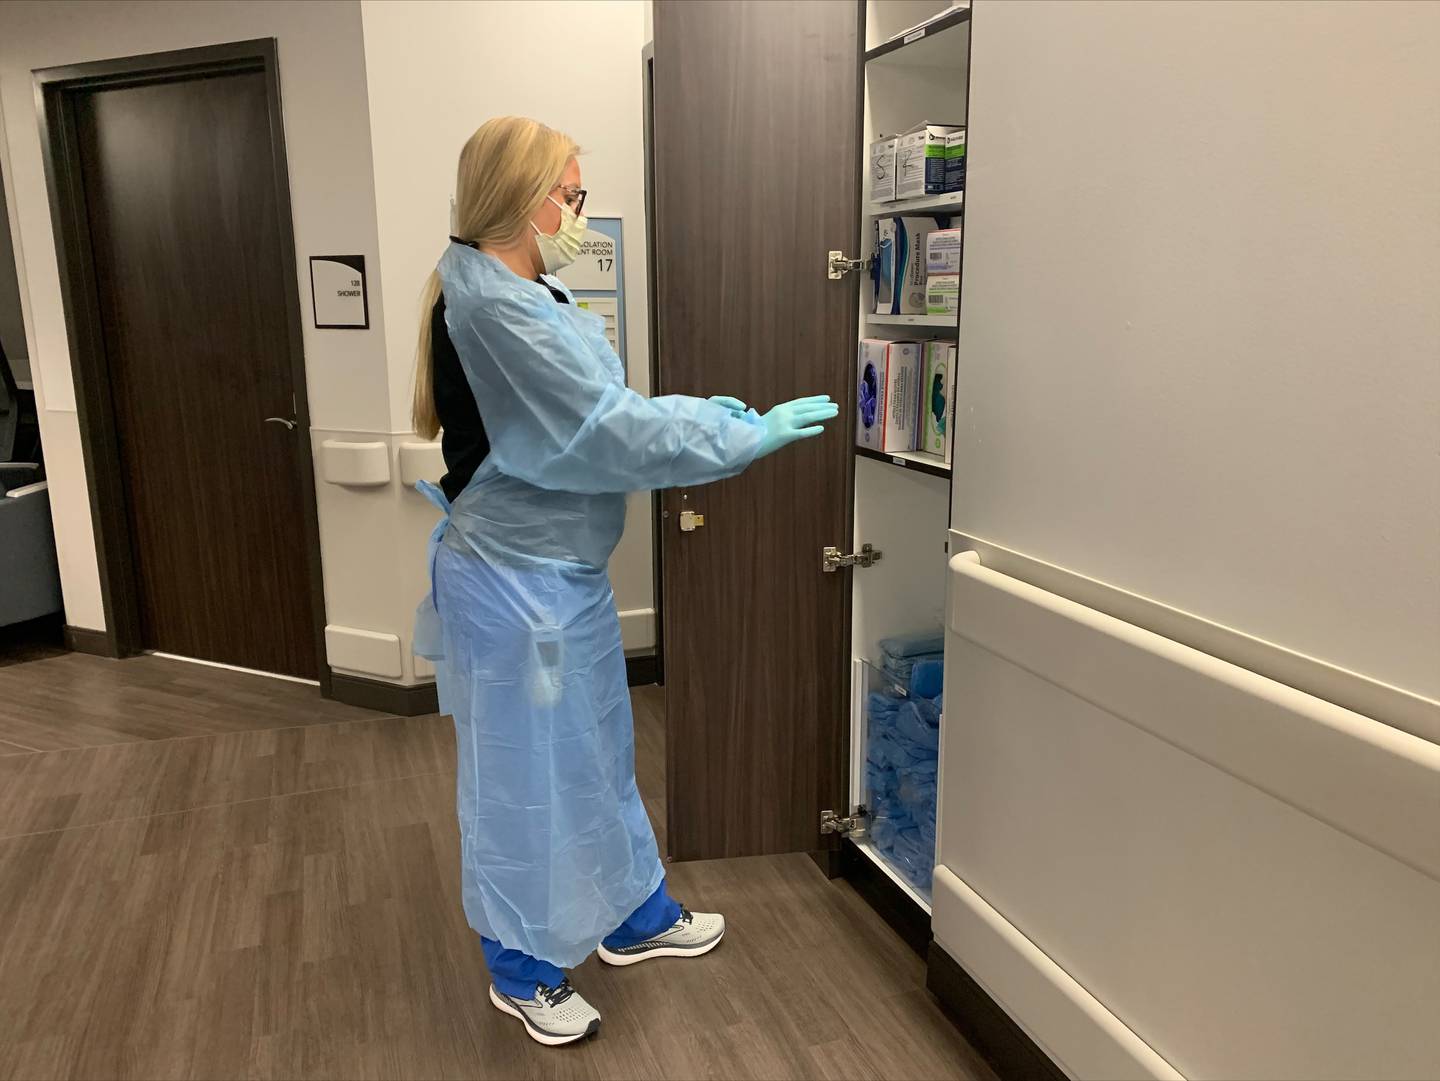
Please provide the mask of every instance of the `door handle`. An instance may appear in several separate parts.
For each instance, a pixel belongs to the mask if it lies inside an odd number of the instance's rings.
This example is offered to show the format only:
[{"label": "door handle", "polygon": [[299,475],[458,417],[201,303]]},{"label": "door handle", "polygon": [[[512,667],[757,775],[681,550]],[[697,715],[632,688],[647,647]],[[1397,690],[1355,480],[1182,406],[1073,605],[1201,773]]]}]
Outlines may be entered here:
[{"label": "door handle", "polygon": [[297,426],[297,422],[294,418],[272,417],[266,417],[264,423],[275,423],[283,425],[289,430],[293,431]]}]

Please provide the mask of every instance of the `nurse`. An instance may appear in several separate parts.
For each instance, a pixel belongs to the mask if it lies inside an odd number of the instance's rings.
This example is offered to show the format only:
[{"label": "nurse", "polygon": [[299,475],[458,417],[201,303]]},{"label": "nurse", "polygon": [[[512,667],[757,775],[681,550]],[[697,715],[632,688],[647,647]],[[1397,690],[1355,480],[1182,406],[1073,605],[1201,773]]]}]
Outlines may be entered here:
[{"label": "nurse", "polygon": [[573,140],[532,120],[509,117],[490,120],[471,136],[460,154],[453,235],[424,293],[413,417],[419,434],[441,438],[447,473],[439,487],[420,486],[445,513],[430,542],[431,590],[417,615],[416,650],[435,661],[441,709],[455,718],[463,898],[468,923],[479,933],[492,979],[490,1000],[541,1044],[564,1044],[598,1032],[601,1016],[572,987],[564,972],[596,950],[606,964],[629,965],[659,957],[697,958],[718,945],[726,929],[722,915],[690,912],[670,896],[654,835],[636,786],[632,719],[618,617],[605,568],[623,530],[627,492],[703,484],[739,474],[755,459],[819,433],[839,409],[823,394],[778,405],[762,416],[733,398],[644,397],[626,387],[622,362],[607,343],[602,319],[581,309],[554,273],[575,259],[585,231],[585,195]]}]

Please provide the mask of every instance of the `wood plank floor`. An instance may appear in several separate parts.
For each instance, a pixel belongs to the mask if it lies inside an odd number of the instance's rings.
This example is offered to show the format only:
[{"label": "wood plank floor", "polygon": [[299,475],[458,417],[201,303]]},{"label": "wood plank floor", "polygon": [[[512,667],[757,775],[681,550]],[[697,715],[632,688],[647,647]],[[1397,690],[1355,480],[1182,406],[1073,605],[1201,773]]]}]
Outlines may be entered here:
[{"label": "wood plank floor", "polygon": [[[673,865],[673,892],[696,908],[725,911],[731,928],[725,944],[703,961],[662,961],[621,970],[589,961],[575,973],[576,984],[605,1015],[600,1037],[564,1050],[541,1048],[487,1002],[484,960],[460,907],[451,728],[443,718],[393,718],[322,702],[313,688],[149,658],[117,662],[65,654],[0,666],[0,1078],[992,1078],[923,988],[923,965],[845,884],[827,882],[804,855]],[[637,691],[637,772],[652,815],[663,814],[663,697],[654,688]]]}]

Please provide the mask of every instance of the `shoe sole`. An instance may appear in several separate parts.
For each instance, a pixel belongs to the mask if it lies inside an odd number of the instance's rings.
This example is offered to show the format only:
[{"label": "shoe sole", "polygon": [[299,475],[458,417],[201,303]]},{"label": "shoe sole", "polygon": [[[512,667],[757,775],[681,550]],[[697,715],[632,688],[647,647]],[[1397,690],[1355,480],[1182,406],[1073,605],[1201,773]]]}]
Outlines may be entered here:
[{"label": "shoe sole", "polygon": [[702,956],[716,948],[726,935],[724,929],[716,938],[702,946],[689,948],[677,947],[660,947],[637,954],[623,954],[610,951],[602,945],[597,949],[597,954],[604,963],[617,967],[634,965],[653,958],[670,957],[692,958]]},{"label": "shoe sole", "polygon": [[521,1011],[502,996],[498,992],[492,984],[489,994],[493,1006],[500,1011],[521,1021],[528,1035],[537,1042],[546,1046],[559,1046],[585,1039],[597,1034],[601,1023],[599,1018],[594,1019],[584,1032],[575,1034],[553,1034],[544,1032],[534,1027]]}]

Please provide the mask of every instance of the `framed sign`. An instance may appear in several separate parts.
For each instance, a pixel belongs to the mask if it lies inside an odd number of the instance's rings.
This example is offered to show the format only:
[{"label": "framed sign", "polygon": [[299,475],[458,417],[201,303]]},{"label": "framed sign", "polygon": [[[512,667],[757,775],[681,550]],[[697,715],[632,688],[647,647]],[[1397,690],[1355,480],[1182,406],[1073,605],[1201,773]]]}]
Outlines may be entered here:
[{"label": "framed sign", "polygon": [[604,319],[606,338],[621,360],[625,359],[625,329],[622,220],[617,217],[591,217],[577,258],[574,263],[560,270],[557,275],[574,293],[577,306],[588,310]]},{"label": "framed sign", "polygon": [[310,267],[314,324],[317,329],[369,329],[368,299],[365,275],[365,261],[363,255],[310,256]]},{"label": "framed sign", "polygon": [[602,231],[605,219],[592,219],[591,227],[587,229],[582,240],[580,252],[574,263],[562,269],[557,276],[574,291],[618,292],[618,238],[607,231]]}]

